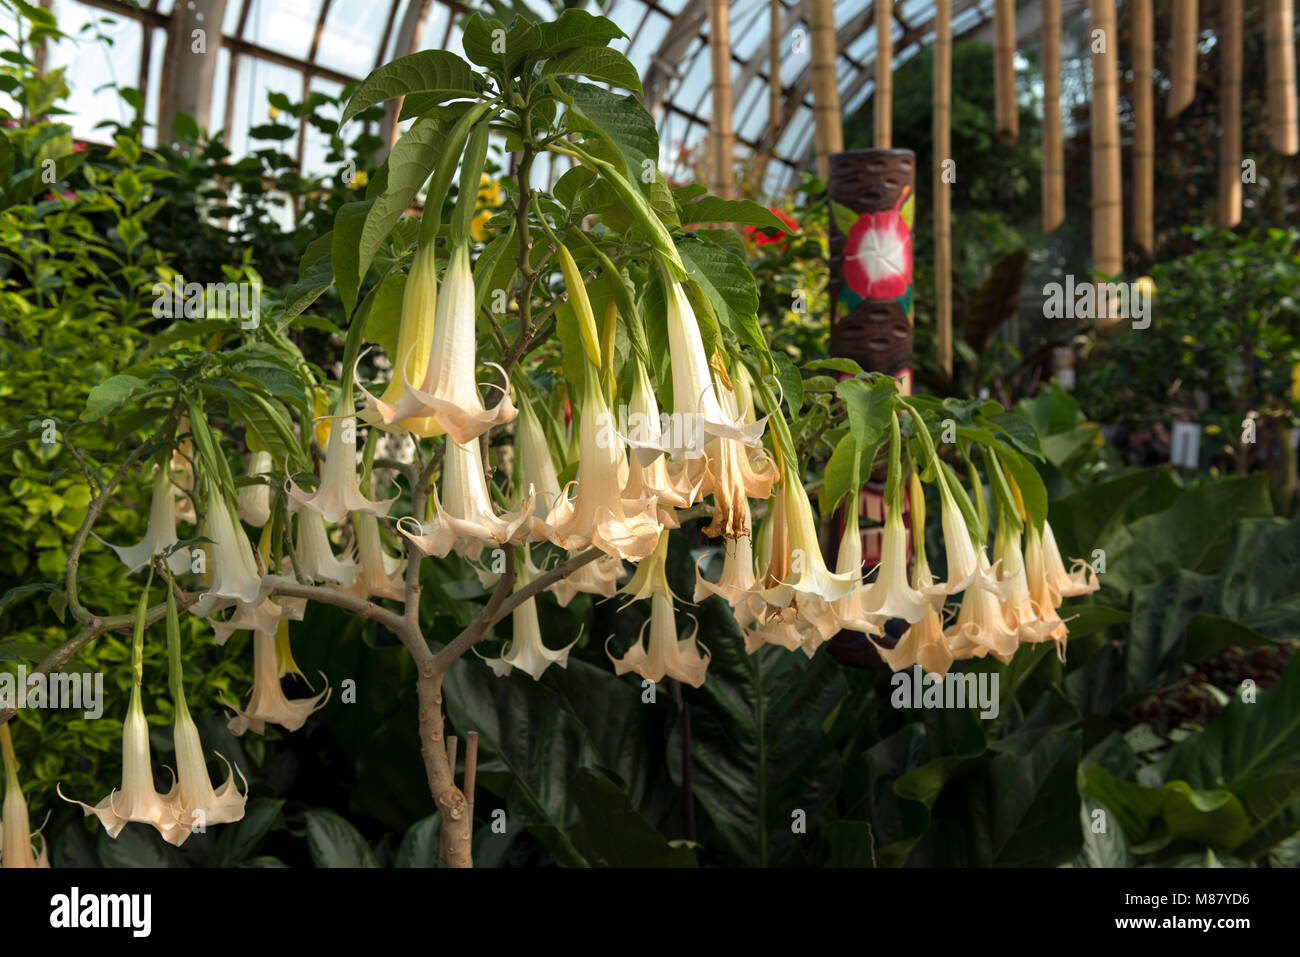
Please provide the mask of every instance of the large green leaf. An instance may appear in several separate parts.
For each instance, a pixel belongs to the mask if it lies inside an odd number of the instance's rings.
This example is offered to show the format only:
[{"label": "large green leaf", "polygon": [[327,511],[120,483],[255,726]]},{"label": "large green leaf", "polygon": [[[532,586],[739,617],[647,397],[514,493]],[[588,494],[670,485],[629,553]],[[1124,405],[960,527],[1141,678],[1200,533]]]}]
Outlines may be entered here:
[{"label": "large green leaf", "polygon": [[[700,638],[712,654],[707,681],[700,689],[682,689],[690,709],[693,792],[714,826],[716,842],[734,859],[751,866],[799,864],[804,860],[802,846],[810,836],[791,830],[800,817],[811,834],[813,819],[834,795],[840,776],[840,760],[820,728],[847,690],[838,666],[823,652],[811,658],[768,644],[749,656],[731,612],[720,599],[710,598],[700,606]],[[674,728],[668,752],[673,779],[681,782],[681,721]]]},{"label": "large green leaf", "polygon": [[639,94],[642,90],[640,78],[635,66],[622,54],[614,50],[601,47],[581,47],[547,61],[543,67],[542,75],[574,75],[634,91]]},{"label": "large green leaf", "polygon": [[308,848],[314,863],[321,868],[345,867],[349,868],[376,867],[377,863],[371,850],[364,838],[351,823],[333,811],[325,809],[314,809],[306,812]]},{"label": "large green leaf", "polygon": [[426,118],[418,121],[401,136],[388,158],[388,177],[386,187],[367,212],[358,241],[358,273],[363,275],[373,260],[376,253],[394,226],[411,205],[440,158],[450,126],[441,119]]},{"label": "large green leaf", "polygon": [[757,323],[758,293],[753,276],[742,258],[733,251],[706,240],[688,234],[676,239],[676,245],[686,268],[688,278],[697,284],[712,305],[721,323],[734,335],[762,352],[766,352],[766,340]]},{"label": "large green leaf", "polygon": [[633,806],[627,794],[605,776],[587,769],[579,769],[569,781],[571,800],[578,806],[582,820],[574,835],[574,841],[591,863],[598,866],[632,867],[693,866],[696,862],[689,848],[671,845]]},{"label": "large green leaf", "polygon": [[627,178],[649,197],[658,170],[659,154],[659,138],[654,120],[637,98],[631,94],[619,95],[587,82],[563,77],[555,81],[563,92],[571,101],[570,126],[597,134],[611,142],[621,154]]},{"label": "large green leaf", "polygon": [[377,200],[372,199],[343,204],[336,213],[331,244],[331,261],[340,296],[346,313],[350,314],[354,308],[364,272],[361,266],[360,240],[370,210]]},{"label": "large green leaf", "polygon": [[479,91],[478,79],[471,67],[457,55],[441,50],[423,50],[394,60],[380,67],[368,75],[353,94],[340,120],[340,125],[371,106],[399,96],[415,93],[434,98],[430,102],[477,96]]}]

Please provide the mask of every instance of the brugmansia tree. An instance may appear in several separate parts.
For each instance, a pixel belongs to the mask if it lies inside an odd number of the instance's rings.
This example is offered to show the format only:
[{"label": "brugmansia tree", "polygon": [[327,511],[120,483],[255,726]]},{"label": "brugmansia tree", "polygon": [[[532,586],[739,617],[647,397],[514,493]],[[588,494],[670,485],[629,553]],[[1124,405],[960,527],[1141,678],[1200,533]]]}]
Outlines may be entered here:
[{"label": "brugmansia tree", "polygon": [[[455,749],[444,732],[443,676],[499,622],[513,615],[513,641],[488,667],[512,681],[535,680],[570,652],[541,635],[534,597],[548,588],[565,604],[578,592],[650,603],[648,630],[629,648],[607,648],[614,669],[654,684],[667,676],[696,687],[707,680],[710,651],[698,634],[679,634],[665,566],[669,534],[694,520],[725,550],[720,580],[697,573],[696,602],[716,594],[730,604],[751,654],[768,642],[809,655],[844,628],[871,636],[892,668],[945,674],[955,660],[991,655],[1006,663],[1023,643],[1066,642],[1061,600],[1097,587],[1087,566],[1066,571],[1049,528],[1033,429],[992,402],[899,396],[894,381],[833,359],[806,382],[788,361],[775,361],[757,321],[758,291],[726,223],[785,229],[769,210],[749,201],[721,201],[695,185],[670,191],[656,166],[660,149],[653,121],[634,96],[640,82],[630,63],[607,44],[623,34],[611,21],[570,9],[552,23],[468,18],[461,57],[425,50],[380,67],[357,88],[343,116],[344,123],[399,96],[409,126],[365,189],[304,252],[298,283],[268,301],[259,322],[209,307],[202,320],[182,319],[154,340],[155,353],[94,389],[85,417],[126,416],[140,441],[107,477],[88,469],[94,495],[70,552],[63,590],[82,631],[41,666],[56,670],[101,633],[133,630],[133,692],[124,726],[122,786],[86,809],[115,837],[128,821],[148,822],[175,845],[200,826],[239,819],[244,805],[236,767],[215,787],[184,697],[179,614],[207,618],[219,644],[237,629],[254,631],[254,686],[247,701],[230,703],[234,733],[261,733],[268,722],[296,731],[331,692],[290,700],[279,680],[295,671],[288,626],[316,601],[377,622],[398,636],[418,667],[419,730],[429,789],[441,813],[441,861],[470,865],[472,780],[457,786]],[[129,548],[99,529],[143,586],[136,611],[112,616],[87,606],[79,592],[78,562],[97,522],[128,475],[153,482],[147,537]],[[179,770],[169,793],[156,789],[141,695],[143,644],[155,622],[166,621]],[[429,561],[455,554],[492,590],[459,634],[433,635],[420,607]],[[309,361],[289,337],[332,284],[349,315],[340,356],[330,375]],[[876,467],[888,467],[882,564],[864,570],[855,491]],[[5,859],[35,861],[6,736]],[[815,469],[821,514],[845,507],[844,533],[833,566],[823,557],[807,483]],[[478,209],[488,152],[495,140],[511,161],[498,213]],[[943,551],[924,540],[926,484],[940,509]],[[551,189],[538,189],[540,160],[572,164]],[[910,576],[906,514],[910,509],[915,562]],[[891,619],[906,623],[900,640],[885,637]],[[422,193],[423,216],[405,215]]]}]

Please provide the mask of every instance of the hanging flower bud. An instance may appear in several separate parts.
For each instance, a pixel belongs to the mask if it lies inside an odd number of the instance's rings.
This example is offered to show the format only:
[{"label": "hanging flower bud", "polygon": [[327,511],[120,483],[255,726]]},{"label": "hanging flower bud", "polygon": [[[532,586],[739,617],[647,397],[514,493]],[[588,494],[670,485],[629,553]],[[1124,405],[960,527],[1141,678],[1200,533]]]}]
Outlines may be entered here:
[{"label": "hanging flower bud", "polygon": [[9,725],[0,723],[0,755],[3,759],[5,778],[5,789],[3,805],[3,815],[0,819],[0,868],[49,868],[48,850],[42,837],[40,855],[34,854],[28,808],[17,774],[18,766],[12,743]]},{"label": "hanging flower bud", "polygon": [[364,598],[375,597],[403,600],[405,596],[405,583],[402,576],[406,567],[406,559],[390,556],[383,547],[378,520],[374,515],[363,513],[353,513],[352,518],[357,543],[360,571],[349,590],[351,594]]},{"label": "hanging flower bud", "polygon": [[232,509],[218,488],[214,478],[206,481],[207,493],[206,531],[213,542],[208,551],[212,581],[205,591],[207,595],[234,600],[257,607],[269,591],[269,584],[264,582],[248,538],[239,525]]},{"label": "hanging flower bud", "polygon": [[1042,534],[1042,541],[1045,566],[1044,572],[1049,584],[1061,597],[1072,597],[1086,594],[1096,591],[1101,586],[1091,565],[1082,559],[1075,559],[1070,573],[1066,570],[1050,524],[1044,519]]}]

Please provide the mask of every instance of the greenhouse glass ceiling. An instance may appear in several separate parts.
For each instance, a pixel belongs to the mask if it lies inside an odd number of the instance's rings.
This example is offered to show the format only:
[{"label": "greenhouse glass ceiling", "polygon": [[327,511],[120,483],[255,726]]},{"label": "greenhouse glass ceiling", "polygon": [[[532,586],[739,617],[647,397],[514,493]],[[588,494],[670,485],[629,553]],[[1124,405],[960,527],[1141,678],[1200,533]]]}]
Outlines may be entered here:
[{"label": "greenhouse glass ceiling", "polygon": [[[707,0],[569,0],[522,0],[466,4],[437,0],[212,0],[200,4],[187,0],[187,8],[220,10],[222,39],[211,84],[209,116],[197,118],[211,130],[226,130],[226,145],[238,156],[249,149],[248,130],[266,121],[268,92],[279,92],[297,102],[313,91],[333,94],[396,55],[422,49],[444,49],[461,54],[460,21],[475,8],[507,21],[515,11],[551,17],[563,6],[584,6],[613,19],[628,35],[614,45],[627,55],[643,77],[645,102],[660,126],[663,168],[672,179],[689,178],[689,159],[706,140],[712,112]],[[814,140],[808,0],[782,0],[779,77],[784,108],[775,121],[769,114],[771,0],[735,0],[730,10],[736,162],[770,154],[765,185],[769,192],[797,184],[799,172],[808,168]],[[167,41],[166,26],[174,11],[174,0],[146,0],[138,6],[118,0],[52,0],[51,8],[66,31],[80,38],[52,46],[46,66],[67,68],[75,135],[95,140],[95,125],[106,119],[128,122],[130,108],[108,85],[135,86],[144,96],[146,121],[157,124]],[[835,4],[841,103],[846,115],[860,108],[873,94],[876,33],[871,2],[844,0]],[[893,35],[895,67],[932,41],[933,0],[903,0],[895,4]],[[991,31],[994,0],[954,0],[952,25],[954,37]],[[325,141],[307,124],[295,146],[304,174],[325,172]],[[1030,5],[1017,23],[1021,42],[1033,37],[1038,27],[1037,5]],[[1087,5],[1081,0],[1066,0],[1061,7],[1065,21]]]}]

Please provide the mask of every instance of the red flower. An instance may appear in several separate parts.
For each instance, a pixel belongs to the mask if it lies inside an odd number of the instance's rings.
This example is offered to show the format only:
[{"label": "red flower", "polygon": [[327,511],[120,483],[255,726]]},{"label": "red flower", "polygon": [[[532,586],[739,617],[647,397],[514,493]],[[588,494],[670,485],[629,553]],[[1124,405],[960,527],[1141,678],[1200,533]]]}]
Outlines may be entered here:
[{"label": "red flower", "polygon": [[860,215],[849,233],[844,262],[845,277],[851,289],[864,299],[896,298],[904,295],[912,282],[912,233],[896,209]]},{"label": "red flower", "polygon": [[[789,237],[787,233],[779,231],[762,229],[752,225],[744,227],[745,236],[760,246],[784,245]],[[792,231],[798,231],[799,225],[797,221],[776,207],[769,207],[770,211],[778,218]]]}]

